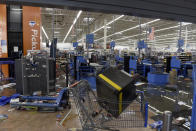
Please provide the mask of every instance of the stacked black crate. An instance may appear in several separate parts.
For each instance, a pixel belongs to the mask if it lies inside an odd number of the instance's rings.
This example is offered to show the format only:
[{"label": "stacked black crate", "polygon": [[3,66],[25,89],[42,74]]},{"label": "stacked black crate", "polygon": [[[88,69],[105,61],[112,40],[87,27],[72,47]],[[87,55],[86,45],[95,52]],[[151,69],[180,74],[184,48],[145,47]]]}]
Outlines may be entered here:
[{"label": "stacked black crate", "polygon": [[[23,50],[23,36],[22,19],[22,7],[17,5],[7,5],[7,35],[8,43],[7,41],[8,49],[8,57],[11,58],[16,59],[20,58],[21,55]],[[13,65],[9,65],[9,77],[13,77],[15,76],[14,69],[14,65],[12,64]]]},{"label": "stacked black crate", "polygon": [[124,72],[125,70],[128,74],[129,72],[129,64],[130,56],[124,56]]}]

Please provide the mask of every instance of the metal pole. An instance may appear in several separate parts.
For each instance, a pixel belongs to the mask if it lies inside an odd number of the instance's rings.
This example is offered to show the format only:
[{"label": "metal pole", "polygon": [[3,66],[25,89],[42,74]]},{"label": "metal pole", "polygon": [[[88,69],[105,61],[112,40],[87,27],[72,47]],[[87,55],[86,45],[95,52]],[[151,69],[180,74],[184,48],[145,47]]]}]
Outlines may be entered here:
[{"label": "metal pole", "polygon": [[185,51],[187,51],[187,47],[188,37],[188,29],[186,25],[185,39]]},{"label": "metal pole", "polygon": [[[141,23],[141,18],[139,16],[139,33],[140,33],[139,37],[139,41],[141,41],[142,30]],[[140,52],[141,50],[139,48],[139,59],[140,57]]]},{"label": "metal pole", "polygon": [[145,54],[147,55],[148,48],[147,43],[148,32],[147,31],[148,29],[146,25],[146,45],[147,47],[145,49]]},{"label": "metal pole", "polygon": [[67,61],[66,66],[66,87],[68,87],[69,77],[68,63],[69,64]]},{"label": "metal pole", "polygon": [[142,30],[141,22],[141,18],[139,16],[139,35],[140,33],[139,38],[139,42],[141,40]]},{"label": "metal pole", "polygon": [[54,37],[54,19],[55,9],[53,10],[52,21],[52,40]]},{"label": "metal pole", "polygon": [[179,31],[180,29],[179,35],[179,39],[181,39],[182,26],[182,22],[180,22],[180,27]]},{"label": "metal pole", "polygon": [[193,64],[193,78],[194,82],[193,80],[194,86],[194,90],[193,101],[192,110],[191,125],[191,131],[192,131],[196,130],[196,64]]},{"label": "metal pole", "polygon": [[[56,61],[55,55],[54,52],[55,52],[54,49],[55,51],[54,40],[54,22],[55,18],[54,17],[55,11],[56,9],[53,10],[52,21],[52,41],[51,45],[52,45],[54,46],[52,48],[53,52],[52,57],[55,58]],[[52,43],[53,43],[54,44],[52,44]]]},{"label": "metal pole", "polygon": [[148,103],[146,101],[145,106],[145,118],[144,127],[147,127],[148,123]]},{"label": "metal pole", "polygon": [[107,49],[107,25],[106,27],[107,20],[105,18],[104,23],[104,49]]},{"label": "metal pole", "polygon": [[172,115],[172,112],[170,111],[165,111],[163,115],[163,127],[162,131],[171,131]]},{"label": "metal pole", "polygon": [[[87,50],[87,59],[89,59],[89,43],[86,42]],[[87,34],[91,33],[90,32],[90,28],[89,25],[90,27],[89,18],[89,14],[88,16],[88,25]],[[87,14],[88,14],[88,13],[87,12]]]}]

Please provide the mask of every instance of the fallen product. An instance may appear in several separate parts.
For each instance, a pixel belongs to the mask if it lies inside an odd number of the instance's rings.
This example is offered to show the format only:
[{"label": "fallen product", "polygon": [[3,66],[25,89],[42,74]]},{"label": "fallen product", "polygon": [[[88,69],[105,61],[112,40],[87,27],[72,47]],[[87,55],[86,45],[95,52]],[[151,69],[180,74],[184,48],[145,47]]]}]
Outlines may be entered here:
[{"label": "fallen product", "polygon": [[[122,111],[126,109],[133,100],[136,99],[137,95],[136,94],[136,86],[134,85],[136,81],[135,77],[131,77],[129,74],[124,71],[119,70],[111,67],[103,72],[103,73],[98,75],[97,80],[97,94],[98,100],[100,105],[111,113],[114,117],[118,117],[121,113]],[[113,101],[113,103],[112,103],[108,101]]]},{"label": "fallen product", "polygon": [[3,120],[8,119],[8,115],[4,114],[0,114],[0,120]]},{"label": "fallen product", "polygon": [[0,106],[3,106],[9,103],[10,103],[11,99],[14,99],[19,97],[21,95],[19,94],[15,94],[10,97],[2,96],[0,99]]},{"label": "fallen product", "polygon": [[65,88],[60,91],[58,96],[57,97],[41,96],[21,96],[19,100],[19,98],[17,99],[12,99],[10,103],[11,107],[22,107],[26,106],[37,107],[43,110],[44,108],[47,109],[51,108],[52,109],[58,110],[63,109],[60,107],[70,107],[69,98],[69,94],[68,89]]}]

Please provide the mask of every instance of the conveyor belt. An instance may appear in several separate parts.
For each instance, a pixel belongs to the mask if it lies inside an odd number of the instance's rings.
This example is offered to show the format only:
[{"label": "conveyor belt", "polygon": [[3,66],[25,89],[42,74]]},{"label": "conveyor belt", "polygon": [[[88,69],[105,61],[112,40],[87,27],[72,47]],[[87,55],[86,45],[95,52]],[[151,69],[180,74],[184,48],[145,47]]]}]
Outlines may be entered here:
[{"label": "conveyor belt", "polygon": [[[175,118],[180,117],[178,116],[185,117],[191,116],[191,112],[192,102],[191,100],[193,95],[192,92],[192,82],[184,81],[178,81],[177,87],[177,91],[170,91],[165,89],[165,87],[151,87],[153,88],[147,87],[150,85],[145,85],[139,86],[138,85],[137,90],[141,90],[144,91],[145,99],[145,100],[149,102],[149,104],[152,108],[157,110],[161,112],[163,112],[167,110],[172,111]],[[187,131],[187,129],[177,126],[173,127],[173,129],[175,129],[179,131]],[[155,118],[151,118],[155,120],[161,120],[161,116],[156,116]],[[179,105],[179,101],[182,104],[184,103],[185,105]]]}]

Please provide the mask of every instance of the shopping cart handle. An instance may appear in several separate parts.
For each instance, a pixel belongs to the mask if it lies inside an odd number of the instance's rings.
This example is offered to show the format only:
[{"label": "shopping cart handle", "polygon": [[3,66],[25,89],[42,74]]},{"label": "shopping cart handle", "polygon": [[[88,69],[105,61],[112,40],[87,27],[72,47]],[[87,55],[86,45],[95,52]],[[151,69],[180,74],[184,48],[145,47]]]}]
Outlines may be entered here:
[{"label": "shopping cart handle", "polygon": [[136,93],[140,94],[144,94],[144,91],[136,91]]},{"label": "shopping cart handle", "polygon": [[81,82],[82,81],[78,81],[74,83],[67,88],[71,88],[75,86]]}]

